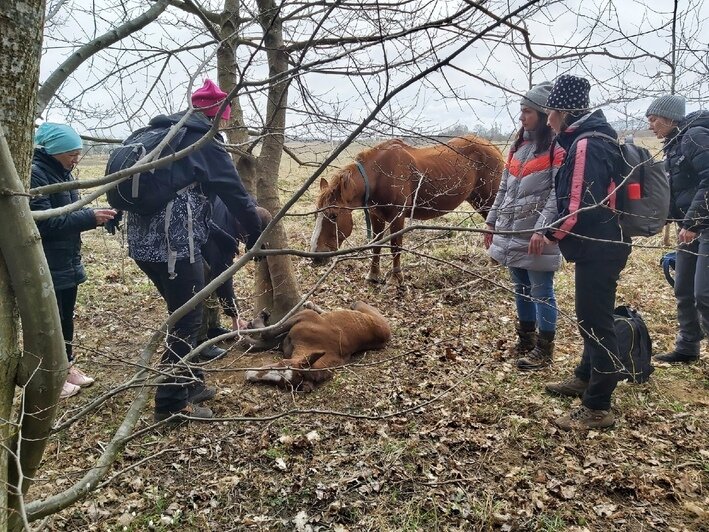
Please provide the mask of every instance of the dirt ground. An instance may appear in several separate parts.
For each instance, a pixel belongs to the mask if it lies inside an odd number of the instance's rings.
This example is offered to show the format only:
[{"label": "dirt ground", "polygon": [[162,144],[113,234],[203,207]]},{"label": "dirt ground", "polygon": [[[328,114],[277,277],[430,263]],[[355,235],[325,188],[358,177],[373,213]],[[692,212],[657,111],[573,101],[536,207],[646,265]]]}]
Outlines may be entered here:
[{"label": "dirt ground", "polygon": [[[325,309],[345,307],[358,298],[378,307],[391,322],[393,338],[387,350],[365,353],[315,392],[305,395],[245,383],[243,370],[276,359],[276,352],[247,357],[233,349],[227,358],[205,367],[219,394],[209,404],[219,417],[242,418],[150,432],[130,442],[107,477],[113,479],[87,499],[52,517],[47,524],[53,530],[398,530],[406,531],[453,530],[677,530],[709,530],[709,359],[687,367],[658,367],[648,385],[620,384],[614,396],[615,428],[572,435],[557,431],[550,421],[575,403],[544,394],[543,382],[568,376],[578,361],[581,343],[573,320],[573,265],[565,264],[555,279],[561,314],[553,368],[537,373],[520,373],[504,353],[513,340],[514,306],[506,272],[488,261],[479,234],[441,232],[408,234],[403,245],[413,251],[404,257],[407,291],[366,285],[367,257],[343,260],[311,299]],[[65,417],[132,375],[140,348],[166,315],[162,299],[126,255],[121,236],[97,231],[86,234],[84,256],[90,279],[79,290],[76,345],[80,366],[98,379],[94,386],[62,404]],[[112,436],[132,398],[130,392],[110,400],[96,412],[52,437],[40,475],[28,498],[33,500],[67,488],[83,475]],[[665,250],[656,238],[638,243],[621,278],[617,302],[633,305],[643,313],[658,352],[672,347],[675,328],[674,298],[657,263]],[[286,223],[292,247],[306,248],[313,219],[292,217]],[[251,313],[251,264],[234,278],[244,313]],[[301,290],[313,285],[318,274],[305,259],[292,259]],[[445,223],[480,227],[482,220],[463,211],[447,216]],[[284,198],[302,176],[285,168]],[[364,241],[364,223],[359,217],[352,244]],[[152,410],[146,410],[137,429],[151,425]],[[303,199],[303,213],[312,205],[312,197]]]}]

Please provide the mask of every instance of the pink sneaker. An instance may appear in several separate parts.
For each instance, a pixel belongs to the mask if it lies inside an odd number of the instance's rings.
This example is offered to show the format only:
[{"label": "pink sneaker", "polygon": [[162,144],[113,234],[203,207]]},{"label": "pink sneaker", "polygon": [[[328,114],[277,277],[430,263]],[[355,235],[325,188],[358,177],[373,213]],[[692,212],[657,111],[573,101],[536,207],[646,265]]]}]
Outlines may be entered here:
[{"label": "pink sneaker", "polygon": [[67,379],[67,383],[80,387],[88,387],[94,383],[95,379],[86,375],[79,369],[74,365],[72,365],[69,370]]},{"label": "pink sneaker", "polygon": [[80,387],[71,383],[67,380],[63,385],[63,387],[60,396],[61,399],[65,399],[73,396],[79,393],[81,389]]}]

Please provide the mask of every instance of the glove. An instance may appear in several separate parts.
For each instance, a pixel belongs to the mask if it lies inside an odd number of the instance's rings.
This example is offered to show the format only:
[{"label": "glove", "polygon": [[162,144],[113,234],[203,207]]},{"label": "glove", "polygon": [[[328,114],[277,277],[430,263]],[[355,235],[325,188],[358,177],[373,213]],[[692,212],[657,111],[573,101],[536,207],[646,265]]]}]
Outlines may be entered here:
[{"label": "glove", "polygon": [[118,210],[114,218],[104,223],[104,227],[109,234],[114,235],[116,232],[116,230],[122,230],[122,227],[120,223],[122,220],[123,211]]}]

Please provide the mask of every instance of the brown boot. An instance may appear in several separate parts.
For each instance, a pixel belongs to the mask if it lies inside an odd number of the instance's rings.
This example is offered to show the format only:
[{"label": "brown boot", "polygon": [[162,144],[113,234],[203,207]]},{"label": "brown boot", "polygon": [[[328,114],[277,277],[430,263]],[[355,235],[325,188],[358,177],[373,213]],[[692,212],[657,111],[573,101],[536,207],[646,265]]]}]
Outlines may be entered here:
[{"label": "brown boot", "polygon": [[540,331],[536,340],[536,345],[532,351],[525,357],[518,358],[517,363],[517,367],[521,370],[527,370],[529,371],[542,369],[551,365],[553,360],[554,341],[555,331]]},{"label": "brown boot", "polygon": [[566,431],[573,430],[583,430],[609,428],[613,425],[615,420],[612,411],[608,410],[594,410],[582,405],[572,410],[568,415],[557,418],[554,422],[559,428]]},{"label": "brown boot", "polygon": [[524,357],[534,349],[536,341],[536,322],[518,321],[516,325],[517,339],[517,344],[508,350],[508,355],[512,357],[519,358]]},{"label": "brown boot", "polygon": [[572,397],[582,397],[588,385],[588,381],[584,381],[574,375],[573,377],[557,383],[546,383],[545,386],[546,391],[553,394]]}]

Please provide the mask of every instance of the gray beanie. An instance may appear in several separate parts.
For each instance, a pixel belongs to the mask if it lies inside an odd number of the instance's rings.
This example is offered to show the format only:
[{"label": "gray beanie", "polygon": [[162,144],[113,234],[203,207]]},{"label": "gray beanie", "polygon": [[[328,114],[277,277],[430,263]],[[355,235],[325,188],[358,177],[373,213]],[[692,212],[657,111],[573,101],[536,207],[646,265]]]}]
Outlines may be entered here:
[{"label": "gray beanie", "polygon": [[528,107],[543,113],[547,112],[544,108],[553,85],[551,82],[546,81],[532,87],[523,97],[520,105]]},{"label": "gray beanie", "polygon": [[646,112],[646,116],[654,115],[672,120],[672,121],[679,122],[685,118],[685,98],[680,95],[671,95],[664,95],[656,99],[651,103]]}]

